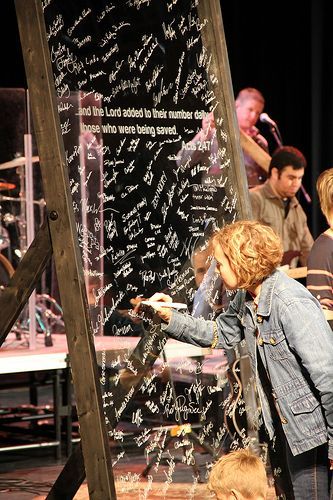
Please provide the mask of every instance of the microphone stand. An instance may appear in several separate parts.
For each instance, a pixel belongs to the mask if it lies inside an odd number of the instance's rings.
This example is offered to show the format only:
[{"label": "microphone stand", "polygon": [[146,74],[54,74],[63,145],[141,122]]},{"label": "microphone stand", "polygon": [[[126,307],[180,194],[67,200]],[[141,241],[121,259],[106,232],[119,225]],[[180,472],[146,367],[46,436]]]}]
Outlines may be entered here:
[{"label": "microphone stand", "polygon": [[[271,125],[273,124],[268,123],[270,130],[278,145],[280,147],[283,145],[281,135],[279,130],[277,126]],[[311,197],[310,196],[307,192],[302,183],[300,187],[300,188],[307,203],[311,203],[312,201]]]},{"label": "microphone stand", "polygon": [[280,147],[284,144],[282,144],[282,140],[280,132],[277,126],[275,126],[272,124],[268,123],[270,131],[272,134],[279,147]]}]

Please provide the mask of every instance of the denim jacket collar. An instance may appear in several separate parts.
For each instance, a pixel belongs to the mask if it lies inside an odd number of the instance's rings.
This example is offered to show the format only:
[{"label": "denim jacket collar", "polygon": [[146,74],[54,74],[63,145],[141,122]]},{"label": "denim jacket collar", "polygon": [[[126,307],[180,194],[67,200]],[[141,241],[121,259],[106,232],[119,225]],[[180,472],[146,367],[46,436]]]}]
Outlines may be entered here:
[{"label": "denim jacket collar", "polygon": [[274,290],[280,271],[276,270],[264,280],[261,287],[258,307],[257,311],[257,315],[262,316],[269,316],[271,312],[272,304],[272,299]]}]

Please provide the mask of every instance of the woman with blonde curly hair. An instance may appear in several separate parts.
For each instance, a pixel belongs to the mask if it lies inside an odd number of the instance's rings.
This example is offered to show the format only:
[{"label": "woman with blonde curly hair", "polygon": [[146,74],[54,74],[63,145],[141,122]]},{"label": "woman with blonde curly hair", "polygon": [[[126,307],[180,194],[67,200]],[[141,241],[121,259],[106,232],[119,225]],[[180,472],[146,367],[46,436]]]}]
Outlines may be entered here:
[{"label": "woman with blonde curly hair", "polygon": [[[218,270],[220,266],[220,261],[217,257],[216,252],[219,254],[221,249],[227,258],[237,279],[237,289],[248,289],[254,285],[255,286],[273,272],[276,267],[280,265],[283,255],[283,249],[280,239],[274,231],[268,226],[252,221],[243,221],[225,226],[222,230],[214,234],[212,238],[212,243],[214,250],[216,265]],[[235,287],[228,287],[235,290]]]},{"label": "woman with blonde curly hair", "polygon": [[271,228],[259,222],[244,220],[225,226],[212,237],[213,257],[216,263],[216,270],[220,275],[227,289],[236,291],[226,311],[221,313],[214,321],[197,318],[173,309],[171,304],[163,308],[163,303],[172,302],[172,298],[162,293],[155,293],[150,300],[162,302],[154,308],[162,320],[162,329],[170,336],[181,341],[204,347],[230,349],[242,342],[246,343],[260,402],[261,416],[271,450],[279,449],[286,461],[291,482],[285,489],[283,498],[301,500],[312,499],[329,500],[330,494],[331,468],[333,464],[333,352],[332,333],[317,299],[301,284],[278,269],[283,253],[280,237]]}]

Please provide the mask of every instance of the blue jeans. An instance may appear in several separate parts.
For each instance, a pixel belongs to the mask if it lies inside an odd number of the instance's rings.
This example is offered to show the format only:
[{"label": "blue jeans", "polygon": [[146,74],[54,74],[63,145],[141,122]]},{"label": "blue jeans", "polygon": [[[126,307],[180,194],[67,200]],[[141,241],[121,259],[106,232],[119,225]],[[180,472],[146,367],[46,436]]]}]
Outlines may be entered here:
[{"label": "blue jeans", "polygon": [[293,488],[295,500],[330,500],[330,496],[332,473],[329,469],[328,448],[326,444],[303,453],[299,455],[293,456],[287,443],[287,462]]}]

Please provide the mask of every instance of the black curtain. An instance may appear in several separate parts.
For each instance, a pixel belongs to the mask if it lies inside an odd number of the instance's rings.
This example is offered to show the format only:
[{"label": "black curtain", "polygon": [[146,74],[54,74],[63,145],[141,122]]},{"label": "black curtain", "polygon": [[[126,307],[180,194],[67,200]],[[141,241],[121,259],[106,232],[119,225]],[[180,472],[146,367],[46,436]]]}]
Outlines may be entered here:
[{"label": "black curtain", "polygon": [[[313,200],[309,205],[300,193],[300,201],[308,216],[310,227],[315,237],[326,227],[326,223],[320,211],[316,196],[315,183],[319,173],[323,170],[333,166],[333,112],[333,88],[332,83],[333,61],[333,42],[329,0],[282,0],[273,3],[262,0],[247,3],[243,0],[220,0],[234,91],[235,95],[244,86],[253,86],[261,90],[266,99],[266,112],[277,122],[282,135],[283,143],[297,147],[304,153],[308,161],[308,165],[303,184]],[[27,88],[15,13],[14,2],[3,2],[0,34],[2,47],[4,47],[2,69],[0,76],[0,87],[16,87]],[[263,123],[260,128],[269,141],[271,154],[276,145],[267,128]]]},{"label": "black curtain", "polygon": [[333,167],[333,52],[332,29],[330,17],[328,13],[329,1],[315,2],[315,0],[312,4],[311,20],[312,18],[311,31],[311,102],[312,106],[311,111],[312,116],[311,123],[312,182],[313,196],[314,201],[312,207],[313,230],[316,235],[327,228],[327,223],[320,211],[315,187],[316,180],[320,172],[328,168]]},{"label": "black curtain", "polygon": [[[309,226],[315,239],[328,225],[320,210],[315,185],[320,172],[333,166],[333,42],[329,0],[315,0],[267,2],[251,2],[220,0],[228,50],[233,85],[235,94],[244,86],[253,86],[261,90],[266,99],[265,111],[277,122],[282,135],[283,143],[299,148],[307,158],[308,164],[303,183],[306,190],[312,198],[312,203],[307,203],[303,195],[299,193],[299,198],[308,217]],[[269,141],[271,154],[276,146],[267,128],[259,126]]]}]

